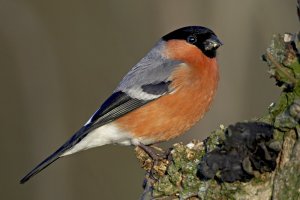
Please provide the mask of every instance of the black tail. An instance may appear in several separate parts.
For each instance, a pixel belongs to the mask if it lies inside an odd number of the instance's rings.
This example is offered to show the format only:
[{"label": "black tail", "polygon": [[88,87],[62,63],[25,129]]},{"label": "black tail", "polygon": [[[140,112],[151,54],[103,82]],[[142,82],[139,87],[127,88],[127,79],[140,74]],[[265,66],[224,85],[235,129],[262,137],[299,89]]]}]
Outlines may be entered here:
[{"label": "black tail", "polygon": [[26,182],[32,177],[37,174],[52,163],[57,160],[62,153],[67,149],[63,148],[65,146],[63,146],[60,148],[55,152],[43,161],[32,170],[24,177],[20,180],[21,185],[22,184]]},{"label": "black tail", "polygon": [[20,180],[21,185],[22,184],[26,182],[32,177],[37,174],[41,171],[59,158],[62,154],[75,145],[79,142],[81,141],[81,139],[85,137],[89,131],[90,126],[84,126],[77,132],[65,143],[57,150],[43,161],[38,165],[24,177]]}]

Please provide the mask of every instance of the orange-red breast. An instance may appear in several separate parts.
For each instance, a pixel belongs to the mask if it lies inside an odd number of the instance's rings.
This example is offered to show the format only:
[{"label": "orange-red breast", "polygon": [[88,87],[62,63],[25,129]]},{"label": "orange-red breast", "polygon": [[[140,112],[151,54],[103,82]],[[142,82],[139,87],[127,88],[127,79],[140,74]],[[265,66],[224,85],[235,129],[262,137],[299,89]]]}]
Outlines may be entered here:
[{"label": "orange-red breast", "polygon": [[156,44],[125,76],[113,93],[92,116],[85,125],[55,152],[38,165],[23,178],[19,183],[24,183],[43,169],[59,158],[68,155],[84,150],[95,147],[113,143],[125,145],[147,145],[161,141],[165,141],[175,137],[183,133],[193,126],[205,113],[209,108],[216,91],[219,77],[218,68],[216,57],[216,49],[222,44],[213,31],[207,28],[199,26],[187,26],[174,31],[162,37]]}]

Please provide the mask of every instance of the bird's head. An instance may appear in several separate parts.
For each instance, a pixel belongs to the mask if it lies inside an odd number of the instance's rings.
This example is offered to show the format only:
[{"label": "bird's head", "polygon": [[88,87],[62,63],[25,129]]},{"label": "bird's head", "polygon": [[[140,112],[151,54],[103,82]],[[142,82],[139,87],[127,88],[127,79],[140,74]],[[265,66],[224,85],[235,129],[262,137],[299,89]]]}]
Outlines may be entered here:
[{"label": "bird's head", "polygon": [[185,47],[187,49],[192,46],[196,47],[202,51],[202,53],[206,55],[207,57],[212,58],[216,57],[216,51],[222,44],[222,42],[221,42],[213,31],[205,27],[199,26],[187,26],[173,31],[162,37],[162,40],[168,43],[173,43],[172,48],[182,49],[182,51]]}]

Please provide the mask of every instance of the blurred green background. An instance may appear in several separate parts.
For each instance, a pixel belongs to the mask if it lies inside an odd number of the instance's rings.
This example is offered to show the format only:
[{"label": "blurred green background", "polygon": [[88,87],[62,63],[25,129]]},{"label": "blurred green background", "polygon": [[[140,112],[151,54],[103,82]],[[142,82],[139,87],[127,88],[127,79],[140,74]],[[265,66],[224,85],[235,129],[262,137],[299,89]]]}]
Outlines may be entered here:
[{"label": "blurred green background", "polygon": [[77,130],[112,92],[122,77],[152,46],[163,35],[180,27],[190,25],[204,25],[214,30],[225,45],[219,51],[219,58],[221,78],[218,92],[210,112],[187,134],[162,145],[167,146],[176,141],[188,141],[194,138],[203,139],[212,130],[218,128],[219,124],[228,124],[262,115],[273,100],[275,102],[280,90],[274,86],[273,80],[268,79],[267,66],[262,62],[260,57],[270,42],[273,33],[295,32],[300,30],[296,15],[296,0],[250,0],[246,1],[234,0],[219,1],[215,0],[151,0],[146,1],[136,0],[119,1],[115,0],[96,0],[80,1],[54,0],[50,1],[36,0],[0,0],[0,64],[1,68],[0,79],[1,94],[0,103],[1,110],[0,171],[0,199],[46,200],[61,199],[69,200],[127,199],[138,199],[142,191],[143,173],[135,156],[133,147],[107,146],[90,150],[59,160],[23,186],[18,183],[20,178],[39,162],[51,153]]}]

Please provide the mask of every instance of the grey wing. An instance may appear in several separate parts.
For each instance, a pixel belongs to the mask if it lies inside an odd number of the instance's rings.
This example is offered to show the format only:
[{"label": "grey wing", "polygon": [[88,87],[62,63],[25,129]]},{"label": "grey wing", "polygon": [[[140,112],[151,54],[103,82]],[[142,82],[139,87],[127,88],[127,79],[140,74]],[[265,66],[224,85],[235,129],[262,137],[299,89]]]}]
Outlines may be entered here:
[{"label": "grey wing", "polygon": [[175,68],[184,62],[177,60],[171,60],[166,58],[161,54],[164,50],[164,41],[159,41],[155,47],[129,71],[127,75],[123,79],[119,85],[114,92],[121,91],[126,93],[130,96],[138,99],[149,100],[157,98],[166,93],[170,90],[169,85],[171,81],[171,75]]}]

